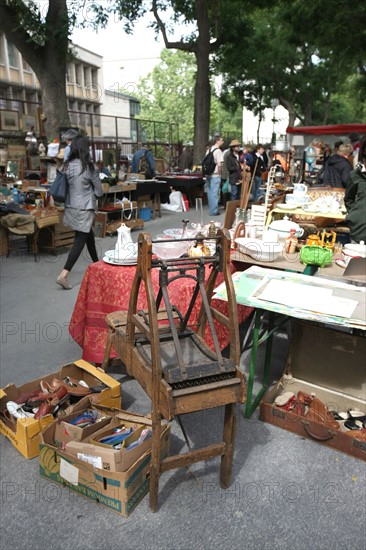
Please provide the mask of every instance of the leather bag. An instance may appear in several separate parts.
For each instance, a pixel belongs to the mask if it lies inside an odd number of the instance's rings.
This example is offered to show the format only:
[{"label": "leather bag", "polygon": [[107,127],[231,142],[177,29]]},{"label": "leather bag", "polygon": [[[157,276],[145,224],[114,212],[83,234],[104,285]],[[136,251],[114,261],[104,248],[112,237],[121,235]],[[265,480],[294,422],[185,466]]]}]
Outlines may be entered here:
[{"label": "leather bag", "polygon": [[68,192],[68,181],[65,172],[61,170],[57,170],[56,176],[49,190],[50,194],[56,202],[65,202]]}]

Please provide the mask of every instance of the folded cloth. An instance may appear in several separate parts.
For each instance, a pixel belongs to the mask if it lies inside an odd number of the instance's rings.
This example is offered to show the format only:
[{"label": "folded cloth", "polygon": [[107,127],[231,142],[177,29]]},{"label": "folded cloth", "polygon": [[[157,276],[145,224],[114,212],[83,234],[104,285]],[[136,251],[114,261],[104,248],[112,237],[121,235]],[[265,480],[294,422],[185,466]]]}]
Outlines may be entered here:
[{"label": "folded cloth", "polygon": [[34,216],[30,215],[18,214],[14,213],[10,213],[0,217],[0,223],[5,227],[11,232],[15,234],[22,235],[32,235],[35,231],[35,220]]}]

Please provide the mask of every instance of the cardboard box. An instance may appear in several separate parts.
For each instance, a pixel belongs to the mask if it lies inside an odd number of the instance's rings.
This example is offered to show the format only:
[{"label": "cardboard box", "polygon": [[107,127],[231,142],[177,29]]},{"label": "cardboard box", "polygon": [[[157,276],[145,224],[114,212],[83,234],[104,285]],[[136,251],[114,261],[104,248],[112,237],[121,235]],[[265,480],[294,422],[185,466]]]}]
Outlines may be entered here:
[{"label": "cardboard box", "polygon": [[18,387],[12,384],[0,390],[0,433],[7,437],[25,458],[29,459],[38,456],[39,452],[39,436],[41,431],[48,425],[54,421],[53,415],[47,415],[39,420],[35,420],[31,418],[13,420],[6,412],[6,403],[14,400],[23,393],[32,391],[38,388],[41,380],[49,382],[54,378],[62,379],[68,376],[79,380],[83,380],[90,386],[95,386],[104,383],[107,387],[100,393],[96,393],[92,394],[92,401],[107,406],[119,408],[121,406],[120,389],[120,383],[108,375],[101,369],[97,368],[83,360],[80,360],[73,363],[63,366],[60,371],[44,376]]},{"label": "cardboard box", "polygon": [[341,430],[333,430],[322,423],[310,420],[306,416],[298,416],[293,412],[284,410],[273,404],[277,396],[290,391],[297,395],[298,390],[309,394],[314,393],[327,407],[329,411],[346,412],[350,409],[357,409],[366,413],[366,386],[364,360],[366,353],[366,341],[365,337],[331,329],[311,323],[295,322],[289,353],[283,378],[266,392],[260,404],[259,419],[348,454],[354,457],[366,460],[366,439],[359,438],[356,431],[348,430],[341,425]]},{"label": "cardboard box", "polygon": [[148,428],[152,428],[151,420],[143,417],[137,422],[127,413],[119,412],[109,424],[101,429],[95,432],[86,440],[80,443],[74,442],[67,444],[65,450],[74,456],[79,456],[81,454],[93,456],[99,461],[100,468],[115,472],[120,472],[127,471],[138,458],[146,452],[151,451],[151,437],[129,451],[125,447],[117,450],[110,446],[100,443],[99,439],[112,434],[114,429],[123,425],[127,428],[134,427],[134,431],[125,441],[125,446],[131,444],[139,438],[143,429]]},{"label": "cardboard box", "polygon": [[[151,453],[147,452],[138,458],[129,469],[123,472],[111,472],[96,467],[89,463],[69,454],[61,449],[53,446],[55,423],[45,429],[41,435],[40,453],[39,457],[40,465],[40,475],[49,480],[62,485],[112,510],[125,517],[129,516],[132,511],[148,492],[149,488],[149,477],[151,457]],[[166,426],[162,434],[162,458],[168,457],[170,442],[170,427]]]},{"label": "cardboard box", "polygon": [[67,415],[57,418],[56,423],[54,439],[54,446],[64,447],[68,443],[72,441],[75,442],[86,440],[96,432],[99,431],[111,422],[113,416],[110,416],[101,410],[96,410],[97,414],[97,422],[88,426],[82,427],[71,424],[70,422],[87,410],[94,409],[89,398],[85,397],[77,403],[65,411]]}]

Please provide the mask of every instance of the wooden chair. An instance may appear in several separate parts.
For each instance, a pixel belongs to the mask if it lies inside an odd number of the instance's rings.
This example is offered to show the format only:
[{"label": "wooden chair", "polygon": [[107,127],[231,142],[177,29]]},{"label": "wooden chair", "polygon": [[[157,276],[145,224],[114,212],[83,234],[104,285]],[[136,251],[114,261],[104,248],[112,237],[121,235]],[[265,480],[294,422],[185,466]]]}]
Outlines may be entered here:
[{"label": "wooden chair", "polygon": [[[127,372],[137,380],[152,400],[152,456],[150,478],[150,507],[155,512],[157,507],[159,476],[165,471],[221,456],[220,482],[223,489],[230,485],[234,447],[234,438],[236,419],[236,403],[243,403],[245,396],[245,378],[239,368],[240,354],[239,332],[237,308],[230,270],[230,238],[228,230],[219,230],[215,255],[207,257],[161,260],[152,258],[152,241],[149,234],[141,232],[138,242],[138,263],[130,297],[128,315],[119,326],[117,321],[111,341],[126,367]],[[166,458],[162,460],[160,456],[161,417],[170,420],[177,416],[225,405],[223,437],[221,442]],[[180,311],[180,305],[171,303],[170,283],[182,277],[194,281],[191,300],[186,311]],[[223,274],[227,292],[229,315],[225,316],[211,306],[211,300],[219,272]],[[227,359],[222,356],[213,320],[224,324],[230,331],[230,354]],[[147,299],[147,311],[137,311],[137,303],[142,282]],[[154,269],[159,269],[159,289],[155,297],[150,273]],[[201,303],[196,323],[192,324],[192,310],[199,295]],[[208,347],[204,338],[207,325],[211,333],[214,350]],[[208,268],[209,276],[205,278],[205,273]]]}]

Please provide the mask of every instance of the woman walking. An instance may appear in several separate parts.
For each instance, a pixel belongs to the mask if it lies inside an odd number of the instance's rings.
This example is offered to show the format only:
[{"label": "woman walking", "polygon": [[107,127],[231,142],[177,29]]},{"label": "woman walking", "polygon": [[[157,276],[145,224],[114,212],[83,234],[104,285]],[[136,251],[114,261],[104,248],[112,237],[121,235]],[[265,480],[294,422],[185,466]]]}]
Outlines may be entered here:
[{"label": "woman walking", "polygon": [[78,136],[72,140],[70,154],[68,161],[64,166],[68,182],[68,194],[65,203],[65,210],[63,223],[75,231],[75,237],[72,249],[71,249],[64,267],[56,281],[63,289],[70,290],[72,287],[68,280],[68,275],[79,257],[85,245],[86,245],[91,258],[94,263],[98,260],[93,230],[92,230],[97,204],[97,197],[102,196],[103,192],[99,175],[95,168],[90,156],[88,140],[84,137]]}]

